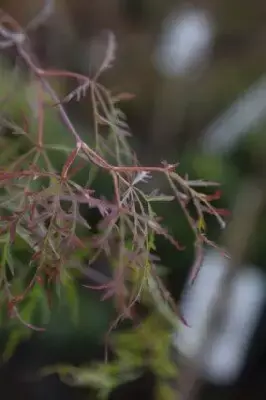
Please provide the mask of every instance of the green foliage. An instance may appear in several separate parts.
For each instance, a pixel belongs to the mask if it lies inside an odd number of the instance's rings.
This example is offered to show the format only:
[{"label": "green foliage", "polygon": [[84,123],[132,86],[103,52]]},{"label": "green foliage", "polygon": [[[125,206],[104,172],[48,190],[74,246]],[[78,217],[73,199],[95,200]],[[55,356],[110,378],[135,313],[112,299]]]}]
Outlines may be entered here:
[{"label": "green foliage", "polygon": [[107,399],[111,391],[120,384],[136,379],[142,374],[144,370],[148,369],[155,375],[158,389],[157,393],[158,399],[172,400],[174,393],[169,384],[177,378],[178,374],[177,364],[171,360],[172,349],[171,336],[171,332],[163,317],[155,313],[149,317],[140,325],[136,327],[113,335],[111,342],[111,346],[115,354],[115,359],[107,363],[93,364],[90,366],[72,367],[74,366],[59,365],[45,368],[42,374],[58,373],[62,380],[67,383],[72,385],[96,389],[100,399]]}]

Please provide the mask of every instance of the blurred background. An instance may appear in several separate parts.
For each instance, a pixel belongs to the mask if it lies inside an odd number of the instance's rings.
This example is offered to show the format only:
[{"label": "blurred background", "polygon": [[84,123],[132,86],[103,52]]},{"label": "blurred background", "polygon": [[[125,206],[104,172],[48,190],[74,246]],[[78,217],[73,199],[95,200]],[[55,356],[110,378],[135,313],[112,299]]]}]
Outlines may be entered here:
[{"label": "blurred background", "polygon": [[[108,31],[113,31],[117,41],[117,56],[113,67],[104,75],[103,83],[114,92],[133,93],[135,97],[121,106],[126,115],[132,134],[130,141],[142,164],[157,164],[164,160],[180,163],[179,171],[193,179],[207,179],[220,182],[222,186],[222,197],[218,207],[232,209],[233,218],[223,233],[211,217],[208,222],[207,236],[228,249],[232,257],[230,263],[207,251],[199,277],[192,292],[184,290],[194,255],[192,235],[180,210],[174,206],[159,206],[158,210],[170,230],[187,248],[178,253],[163,239],[157,238],[157,251],[165,268],[164,276],[168,289],[178,303],[181,299],[189,325],[173,336],[173,357],[180,353],[178,386],[181,391],[180,399],[266,399],[266,304],[265,300],[266,214],[266,48],[266,2],[261,0],[200,0],[194,1],[160,0],[55,0],[42,22],[30,34],[34,49],[43,67],[68,69],[87,75],[94,75],[106,51]],[[109,302],[100,302],[97,294],[79,290],[79,323],[73,326],[65,310],[54,310],[48,331],[19,345],[11,359],[0,368],[0,391],[4,398],[31,399],[71,399],[96,398],[86,390],[65,385],[55,375],[41,380],[32,377],[38,368],[58,362],[78,365],[102,360],[104,355],[104,336],[113,317],[113,311]],[[153,370],[144,368],[141,376],[116,388],[110,395],[110,399],[177,399],[177,391],[157,393]],[[26,26],[43,7],[43,0],[0,0],[0,7],[14,17],[21,25]],[[90,135],[93,128],[91,115],[88,111],[88,99],[67,105],[69,113],[84,135]],[[227,273],[224,290],[219,299],[223,306],[219,307],[214,329],[205,319],[210,313],[209,307],[219,289],[221,277]],[[62,96],[74,88],[70,82],[66,80],[60,82],[59,90]],[[99,178],[95,185],[99,191],[107,191],[105,181]],[[152,184],[165,190],[163,181],[157,176]],[[150,341],[156,341],[160,332],[159,326],[158,331],[152,330]],[[1,340],[3,349],[8,333],[2,329]]]}]

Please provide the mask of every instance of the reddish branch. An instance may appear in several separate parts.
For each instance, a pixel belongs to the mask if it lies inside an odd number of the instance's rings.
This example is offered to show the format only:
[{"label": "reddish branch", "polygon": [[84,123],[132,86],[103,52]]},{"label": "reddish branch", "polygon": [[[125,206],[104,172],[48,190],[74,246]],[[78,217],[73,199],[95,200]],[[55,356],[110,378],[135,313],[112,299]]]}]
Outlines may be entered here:
[{"label": "reddish branch", "polygon": [[[187,179],[182,178],[175,172],[177,165],[164,163],[160,166],[118,165],[111,164],[96,150],[87,145],[82,139],[68,116],[63,104],[56,92],[49,83],[48,78],[55,77],[64,77],[74,79],[79,83],[79,90],[91,89],[92,93],[103,87],[95,80],[107,65],[102,65],[98,74],[92,79],[77,73],[61,70],[43,70],[32,53],[25,30],[9,16],[2,13],[0,20],[0,34],[4,40],[0,44],[0,48],[15,47],[17,52],[37,81],[37,115],[38,123],[37,142],[35,148],[15,162],[9,170],[0,170],[0,186],[18,184],[22,178],[26,181],[20,206],[25,208],[21,214],[15,213],[9,217],[1,218],[0,222],[7,224],[0,227],[0,233],[9,232],[11,243],[14,241],[18,224],[23,220],[32,234],[36,228],[41,229],[46,222],[48,226],[43,237],[36,239],[38,245],[30,261],[38,265],[36,273],[23,294],[19,298],[11,295],[9,290],[9,307],[17,313],[17,303],[23,300],[28,292],[36,283],[43,284],[42,272],[45,271],[48,282],[60,280],[60,265],[64,263],[68,253],[72,248],[85,247],[83,243],[75,234],[75,229],[78,222],[86,226],[78,210],[79,204],[83,202],[99,209],[107,226],[98,246],[98,254],[104,249],[118,224],[118,220],[130,226],[129,218],[133,219],[134,240],[140,241],[136,248],[137,255],[141,254],[143,263],[147,262],[147,253],[139,253],[146,246],[150,253],[148,239],[150,231],[164,236],[179,250],[184,249],[159,223],[152,213],[146,213],[142,203],[144,199],[150,211],[150,205],[144,194],[137,190],[133,190],[134,184],[131,180],[131,176],[141,174],[137,182],[142,181],[150,173],[163,173],[167,179],[176,199],[180,204],[189,224],[195,235],[195,260],[191,282],[193,282],[199,270],[202,260],[203,243],[213,244],[206,238],[204,230],[204,212],[214,215],[223,226],[221,215],[226,215],[226,210],[213,207],[209,202],[220,199],[221,192],[217,191],[211,195],[205,195],[196,191]],[[50,164],[43,141],[45,110],[44,92],[48,93],[64,124],[75,140],[75,146],[68,156],[60,173],[40,171],[36,163],[22,170],[21,166],[36,150],[35,161],[42,155],[48,167]],[[101,199],[96,199],[89,190],[81,187],[69,179],[81,168],[73,168],[75,161],[80,156],[95,166],[109,173],[113,181],[115,205]],[[124,261],[121,258],[117,274],[120,278],[96,287],[108,291],[105,297],[115,294],[116,299],[123,308],[124,315],[130,315],[128,308],[133,306],[140,293],[130,297],[129,306],[125,306],[124,270],[119,270]],[[54,178],[60,187],[59,193],[49,193],[45,189],[35,193],[30,190],[30,183],[37,178]],[[164,300],[166,300],[174,310],[175,306],[158,279],[158,284]],[[71,213],[65,212],[60,205],[62,200],[71,203],[72,208]],[[197,211],[197,219],[192,218],[188,210],[190,200]],[[126,237],[121,228],[119,242],[121,247],[125,246]],[[112,61],[113,56],[110,52],[104,62]],[[50,239],[54,236],[58,245],[59,251]],[[122,197],[120,185],[124,185],[126,191]],[[38,210],[38,205],[44,210],[41,216]],[[137,213],[137,205],[141,212]],[[48,260],[51,265],[47,268]]]}]

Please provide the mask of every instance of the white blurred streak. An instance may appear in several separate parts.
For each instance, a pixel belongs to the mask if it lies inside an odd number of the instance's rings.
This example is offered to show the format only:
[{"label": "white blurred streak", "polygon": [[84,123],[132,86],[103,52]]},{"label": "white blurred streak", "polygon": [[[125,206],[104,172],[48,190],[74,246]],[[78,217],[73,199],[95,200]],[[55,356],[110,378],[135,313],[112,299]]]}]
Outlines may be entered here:
[{"label": "white blurred streak", "polygon": [[[223,384],[232,383],[241,373],[254,332],[258,324],[260,314],[265,301],[265,280],[261,273],[254,268],[243,268],[239,273],[234,280],[222,329],[214,337],[204,354],[204,358],[201,362],[202,371],[206,378],[213,382]],[[207,321],[211,310],[215,303],[221,280],[228,268],[226,260],[217,254],[210,253],[205,259],[196,282],[184,300],[184,310],[183,315],[191,327],[181,326],[176,338],[176,344],[180,352],[189,359],[194,359],[198,355],[205,338]]]},{"label": "white blurred streak", "polygon": [[30,21],[26,28],[27,31],[30,30],[36,29],[42,25],[46,23],[49,18],[53,13],[55,9],[55,1],[53,0],[47,0],[43,1],[43,6],[39,13]]},{"label": "white blurred streak", "polygon": [[155,62],[158,69],[162,74],[169,76],[189,74],[196,71],[200,64],[204,63],[208,57],[209,51],[212,43],[213,35],[213,25],[210,17],[205,11],[194,8],[186,8],[178,13],[171,14],[166,20],[164,24],[162,36],[155,54]]},{"label": "white blurred streak", "polygon": [[194,358],[198,353],[201,346],[209,313],[211,309],[220,283],[225,271],[224,261],[214,253],[207,255],[201,268],[194,284],[185,295],[183,303],[183,314],[189,326],[182,325],[179,330],[176,342],[178,348],[187,358]]},{"label": "white blurred streak", "polygon": [[230,296],[228,313],[226,317],[223,329],[205,355],[204,366],[205,373],[211,381],[221,383],[230,383],[236,379],[243,368],[252,337],[257,326],[265,297],[265,282],[259,271],[252,269],[244,269],[236,278]]},{"label": "white blurred streak", "polygon": [[206,151],[215,153],[218,152],[224,152],[228,151],[235,146],[241,137],[245,135],[248,131],[261,123],[265,119],[266,107],[266,78],[264,75],[262,78],[247,90],[245,94],[235,101],[231,107],[208,127],[204,135],[204,139],[203,146]]}]

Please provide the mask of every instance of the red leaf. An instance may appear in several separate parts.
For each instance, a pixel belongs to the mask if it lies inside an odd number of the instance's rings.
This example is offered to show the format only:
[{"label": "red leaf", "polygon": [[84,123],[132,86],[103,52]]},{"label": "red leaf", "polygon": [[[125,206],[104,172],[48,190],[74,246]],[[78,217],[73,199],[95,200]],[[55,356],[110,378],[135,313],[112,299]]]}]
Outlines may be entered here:
[{"label": "red leaf", "polygon": [[32,222],[33,220],[36,208],[36,203],[35,201],[31,204],[30,209],[30,221]]},{"label": "red leaf", "polygon": [[222,216],[230,216],[231,214],[231,212],[229,210],[221,208],[216,208],[215,210],[217,213],[218,214]]},{"label": "red leaf", "polygon": [[10,239],[10,240],[12,244],[15,240],[16,234],[16,230],[18,221],[17,220],[13,222],[12,222],[9,227]]},{"label": "red leaf", "polygon": [[131,93],[125,92],[124,93],[120,93],[113,97],[113,99],[115,102],[131,100],[135,98],[136,95]]},{"label": "red leaf", "polygon": [[111,286],[113,282],[111,280],[111,282],[101,285],[97,285],[93,286],[89,285],[83,285],[83,287],[94,290],[103,290],[107,289]]},{"label": "red leaf", "polygon": [[7,228],[8,230],[7,226],[0,228],[0,235],[1,235],[7,232]]},{"label": "red leaf", "polygon": [[7,304],[7,309],[8,315],[11,319],[14,315],[14,311],[13,313],[14,310],[15,302],[11,300],[11,302],[10,300]]},{"label": "red leaf", "polygon": [[42,253],[42,251],[38,251],[34,253],[31,259],[33,261],[34,261],[40,258],[40,257]]},{"label": "red leaf", "polygon": [[85,246],[83,242],[76,236],[73,236],[73,235],[69,238],[68,242],[69,246],[72,246],[80,248],[85,248]]},{"label": "red leaf", "polygon": [[228,209],[220,208],[215,208],[211,209],[206,207],[202,207],[202,210],[206,213],[213,215],[218,214],[218,215],[226,217],[226,216],[230,216],[231,214],[231,213]]},{"label": "red leaf", "polygon": [[216,192],[210,195],[205,195],[205,199],[208,201],[218,200],[221,198],[222,192],[220,190],[216,190],[218,191],[214,191]]},{"label": "red leaf", "polygon": [[79,151],[79,147],[76,147],[70,154],[67,159],[63,167],[62,172],[61,174],[62,178],[66,178],[68,173],[68,171],[71,166],[75,160]]},{"label": "red leaf", "polygon": [[43,278],[42,277],[38,275],[38,277],[37,275],[35,279],[36,281],[39,285],[43,285]]}]

